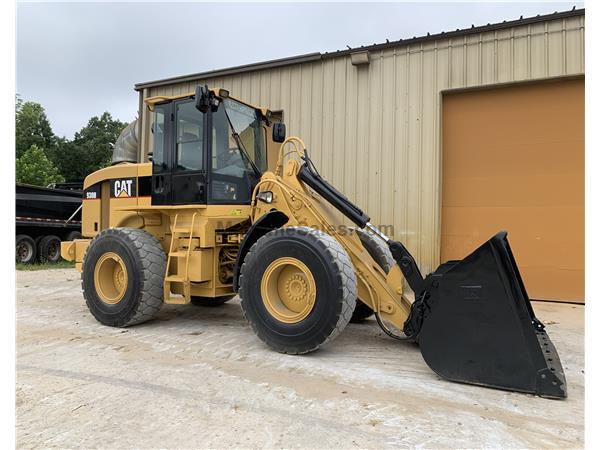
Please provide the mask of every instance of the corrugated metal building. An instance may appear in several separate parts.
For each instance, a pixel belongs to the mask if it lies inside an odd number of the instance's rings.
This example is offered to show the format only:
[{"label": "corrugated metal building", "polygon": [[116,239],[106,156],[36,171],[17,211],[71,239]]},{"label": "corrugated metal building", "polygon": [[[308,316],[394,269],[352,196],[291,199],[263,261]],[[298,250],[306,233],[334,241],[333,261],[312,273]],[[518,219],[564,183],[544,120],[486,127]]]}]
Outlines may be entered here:
[{"label": "corrugated metal building", "polygon": [[324,54],[318,53],[139,84],[142,152],[141,159],[145,161],[150,135],[150,115],[142,102],[146,97],[192,92],[198,84],[223,87],[242,100],[283,112],[289,133],[303,137],[321,173],[371,215],[372,223],[393,225],[393,237],[404,242],[426,272],[436,268],[441,259],[461,258],[499,229],[506,228],[532,298],[583,302],[583,288],[584,10],[580,9]]}]

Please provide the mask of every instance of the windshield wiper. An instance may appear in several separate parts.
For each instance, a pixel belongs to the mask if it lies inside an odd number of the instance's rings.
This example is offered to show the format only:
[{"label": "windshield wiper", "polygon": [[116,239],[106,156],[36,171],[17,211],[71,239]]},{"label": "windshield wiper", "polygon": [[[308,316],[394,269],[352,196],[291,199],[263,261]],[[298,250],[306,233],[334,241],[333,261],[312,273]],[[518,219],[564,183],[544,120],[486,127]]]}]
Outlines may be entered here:
[{"label": "windshield wiper", "polygon": [[227,111],[227,107],[223,104],[224,111],[232,131],[232,135],[238,146],[238,148],[246,160],[250,165],[258,178],[262,177],[262,174],[250,157],[239,135],[235,129]]}]

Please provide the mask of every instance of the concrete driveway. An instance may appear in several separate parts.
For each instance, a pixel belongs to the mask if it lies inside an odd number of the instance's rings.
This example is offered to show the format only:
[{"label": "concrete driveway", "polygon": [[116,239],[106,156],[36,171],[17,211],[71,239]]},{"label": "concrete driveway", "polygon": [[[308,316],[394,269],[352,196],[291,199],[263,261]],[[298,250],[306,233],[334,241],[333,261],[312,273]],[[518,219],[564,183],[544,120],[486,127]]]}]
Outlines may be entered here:
[{"label": "concrete driveway", "polygon": [[426,366],[416,345],[395,341],[384,335],[372,320],[365,324],[349,326],[331,345],[307,356],[289,356],[271,352],[256,338],[244,321],[237,299],[219,308],[201,308],[193,306],[165,306],[155,321],[127,329],[116,329],[100,326],[88,312],[80,291],[80,276],[73,268],[17,273],[17,448],[45,447],[126,448],[188,447],[298,448],[477,447],[582,448],[584,429],[584,308],[580,306],[537,302],[533,305],[559,352],[568,382],[568,399],[561,401],[448,382],[440,379]]}]

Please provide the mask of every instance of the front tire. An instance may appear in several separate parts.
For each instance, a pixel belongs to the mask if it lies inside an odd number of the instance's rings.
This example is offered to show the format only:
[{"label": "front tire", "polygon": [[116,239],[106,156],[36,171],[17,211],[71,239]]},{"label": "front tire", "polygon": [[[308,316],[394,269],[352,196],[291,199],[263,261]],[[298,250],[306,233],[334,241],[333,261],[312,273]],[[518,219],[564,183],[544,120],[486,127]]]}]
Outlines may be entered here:
[{"label": "front tire", "polygon": [[354,268],[346,251],[334,238],[318,230],[307,227],[289,227],[269,232],[257,241],[246,256],[240,272],[240,298],[244,315],[259,338],[270,347],[281,353],[300,354],[311,352],[335,338],[348,324],[356,303],[357,284]]},{"label": "front tire", "polygon": [[[387,274],[396,263],[390,251],[388,246],[384,241],[373,234],[357,228],[355,230],[361,242],[369,254],[384,271]],[[350,321],[352,323],[361,323],[374,314],[373,309],[359,299]]]},{"label": "front tire", "polygon": [[127,228],[111,228],[100,232],[91,242],[85,254],[83,262],[82,280],[83,294],[90,312],[102,324],[115,327],[124,327],[144,322],[153,318],[163,305],[163,287],[166,268],[166,258],[162,246],[156,238],[143,230]]}]

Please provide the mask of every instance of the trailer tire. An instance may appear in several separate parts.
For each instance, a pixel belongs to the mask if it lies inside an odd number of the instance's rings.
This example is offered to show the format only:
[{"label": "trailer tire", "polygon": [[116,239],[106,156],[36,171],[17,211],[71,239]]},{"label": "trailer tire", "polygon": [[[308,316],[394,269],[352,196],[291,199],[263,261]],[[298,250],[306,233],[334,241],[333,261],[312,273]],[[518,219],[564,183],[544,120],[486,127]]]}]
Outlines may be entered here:
[{"label": "trailer tire", "polygon": [[220,306],[227,302],[235,297],[235,295],[225,295],[227,296],[215,297],[211,297],[191,296],[191,303],[196,306],[205,307],[213,307]]},{"label": "trailer tire", "polygon": [[36,247],[36,261],[39,261],[40,259],[40,253],[39,248],[40,250],[40,244],[39,246],[41,239],[45,236],[43,235],[39,235],[34,238],[35,243]]},{"label": "trailer tire", "polygon": [[65,241],[72,241],[76,239],[82,239],[83,236],[82,235],[79,231],[72,231],[67,234]]},{"label": "trailer tire", "polygon": [[91,242],[83,258],[82,283],[83,294],[90,312],[102,324],[115,327],[124,327],[141,323],[153,318],[163,305],[163,290],[166,261],[165,253],[159,241],[153,236],[144,230],[128,228],[111,228],[102,231]]},{"label": "trailer tire", "polygon": [[339,335],[349,322],[356,303],[357,283],[354,268],[348,255],[340,243],[328,234],[312,228],[294,226],[271,231],[260,238],[249,250],[241,268],[239,293],[244,316],[260,339],[276,351],[289,354],[304,354],[315,350],[329,342]]},{"label": "trailer tire", "polygon": [[[383,240],[378,238],[371,233],[369,233],[361,229],[356,228],[354,229],[366,250],[375,261],[385,272],[387,274],[389,271],[396,263],[390,251],[388,246]],[[351,323],[361,323],[374,314],[373,310],[359,299],[351,319]]]},{"label": "trailer tire", "polygon": [[21,234],[16,236],[15,245],[16,243],[16,262],[24,264],[30,264],[35,262],[37,254],[35,240],[27,235]]},{"label": "trailer tire", "polygon": [[41,263],[57,263],[61,259],[60,238],[54,235],[46,235],[41,238],[39,242],[38,250],[39,254],[39,259]]}]

